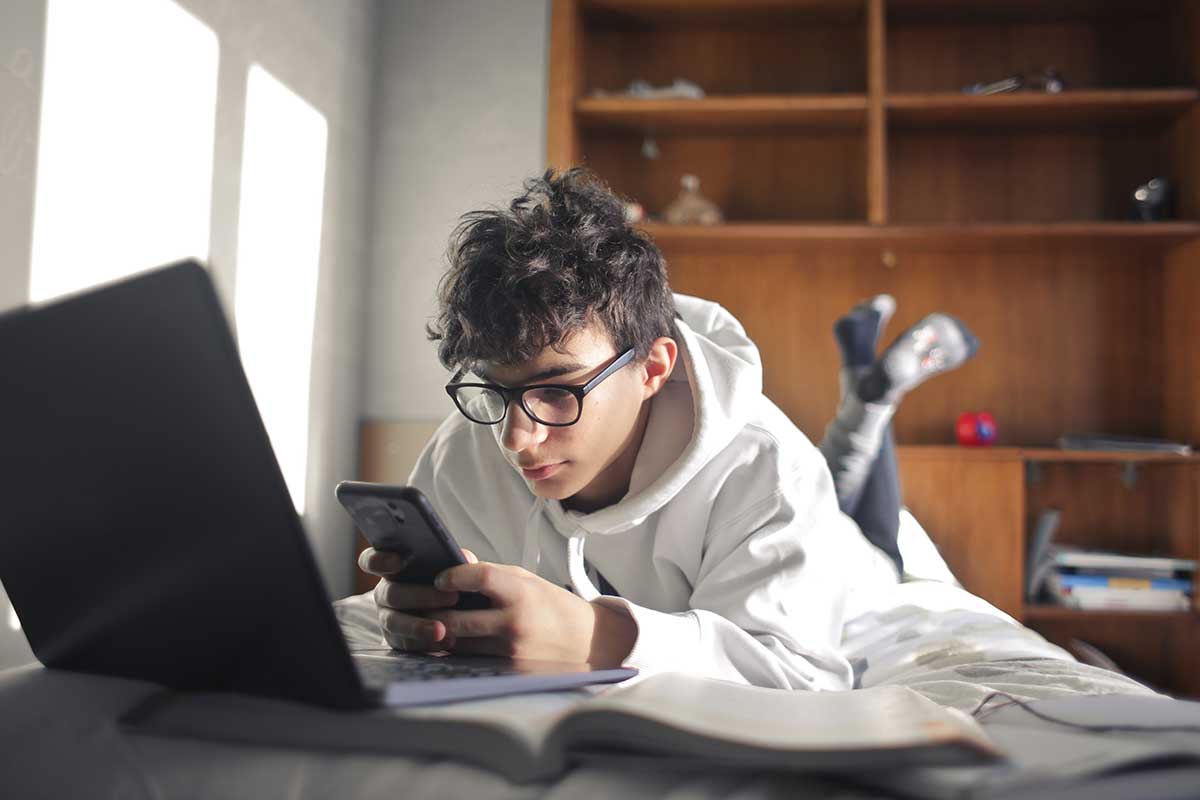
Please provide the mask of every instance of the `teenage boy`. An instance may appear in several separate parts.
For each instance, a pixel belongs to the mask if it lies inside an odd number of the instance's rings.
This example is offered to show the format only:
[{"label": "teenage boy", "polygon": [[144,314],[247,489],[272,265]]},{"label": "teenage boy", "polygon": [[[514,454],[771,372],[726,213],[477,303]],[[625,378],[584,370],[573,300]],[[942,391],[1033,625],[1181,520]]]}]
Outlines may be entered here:
[{"label": "teenage boy", "polygon": [[[623,203],[585,170],[533,178],[507,209],[470,212],[454,234],[440,294],[440,314],[429,330],[443,364],[456,372],[446,390],[457,407],[424,449],[409,481],[428,497],[474,563],[446,570],[432,587],[404,583],[402,558],[368,549],[359,561],[363,570],[382,577],[374,593],[385,641],[399,650],[441,650],[689,672],[764,686],[815,689],[850,689],[852,670],[838,648],[844,615],[855,584],[897,580],[893,565],[841,511],[823,454],[763,394],[760,354],[737,321],[716,304],[671,293],[662,255],[650,240],[625,222]],[[491,610],[451,611],[459,591],[481,591],[494,602]]]}]

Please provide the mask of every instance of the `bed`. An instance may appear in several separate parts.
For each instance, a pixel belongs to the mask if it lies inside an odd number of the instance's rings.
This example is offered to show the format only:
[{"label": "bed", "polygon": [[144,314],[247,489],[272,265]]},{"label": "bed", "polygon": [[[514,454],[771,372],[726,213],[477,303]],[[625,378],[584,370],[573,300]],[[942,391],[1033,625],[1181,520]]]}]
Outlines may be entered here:
[{"label": "bed", "polygon": [[[499,797],[504,798],[609,797],[811,797],[854,798],[887,796],[876,790],[806,775],[756,775],[715,770],[676,772],[649,765],[612,770],[581,766],[545,784],[515,785],[485,770],[453,761],[378,754],[289,749],[134,734],[116,724],[119,716],[159,689],[141,682],[54,671],[32,665],[0,673],[0,701],[4,722],[0,735],[0,782],[7,797],[234,798],[290,797],[397,798]],[[845,643],[863,686],[904,684],[942,703],[969,711],[993,690],[1028,699],[1082,695],[1115,694],[1152,698],[1154,693],[1124,676],[1080,663],[996,609],[951,583],[915,578],[888,588],[876,600],[876,608],[847,625]],[[349,641],[377,644],[369,596],[354,596],[336,604]]]}]

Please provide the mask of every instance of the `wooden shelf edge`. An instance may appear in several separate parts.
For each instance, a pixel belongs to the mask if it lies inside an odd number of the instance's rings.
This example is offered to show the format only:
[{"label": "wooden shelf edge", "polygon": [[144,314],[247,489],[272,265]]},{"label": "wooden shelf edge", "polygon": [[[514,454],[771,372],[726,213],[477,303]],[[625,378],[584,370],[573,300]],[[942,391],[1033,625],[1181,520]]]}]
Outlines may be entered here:
[{"label": "wooden shelf edge", "polygon": [[740,245],[769,244],[796,245],[805,243],[962,242],[982,242],[999,241],[1028,242],[1033,239],[1076,240],[1093,239],[1139,241],[1169,245],[1200,238],[1200,222],[1178,221],[1151,223],[1102,221],[1098,222],[875,225],[857,222],[800,223],[738,222],[712,226],[683,225],[676,226],[655,222],[642,223],[641,227],[655,239],[666,244],[685,244],[706,245],[724,242]]},{"label": "wooden shelf edge", "polygon": [[1050,462],[1134,463],[1159,462],[1163,463],[1200,464],[1200,455],[1182,455],[1167,453],[1150,453],[1118,451],[1097,451],[1063,450],[1055,448],[1027,448],[1022,451],[1022,457],[1027,461]]},{"label": "wooden shelf edge", "polygon": [[1069,126],[1164,124],[1179,118],[1200,101],[1200,92],[1194,87],[1156,89],[1070,90],[1057,94],[1018,92],[983,96],[949,92],[917,92],[892,94],[885,98],[889,125],[899,130],[930,128],[943,133],[947,127],[963,129],[978,128],[988,131],[1008,128],[1051,129]]},{"label": "wooden shelf edge", "polygon": [[950,459],[973,460],[1059,462],[1120,463],[1132,462],[1143,463],[1200,464],[1200,455],[1180,455],[1160,453],[1135,453],[1116,451],[1075,451],[1052,448],[1027,448],[1011,446],[969,447],[954,445],[899,445],[896,450],[901,458],[920,460],[946,460]]},{"label": "wooden shelf edge", "polygon": [[805,94],[801,95],[764,95],[710,96],[700,99],[646,99],[616,96],[579,98],[575,104],[575,119],[582,129],[661,130],[696,128],[723,130],[754,128],[804,127],[823,128],[835,127],[856,128],[865,126],[868,102],[865,94]]},{"label": "wooden shelf edge", "polygon": [[1022,614],[1023,621],[1096,621],[1116,619],[1135,620],[1151,619],[1166,622],[1188,620],[1200,622],[1200,615],[1195,610],[1183,611],[1158,611],[1138,609],[1111,609],[1083,610],[1048,604],[1028,604],[1023,607]]},{"label": "wooden shelf edge", "polygon": [[968,447],[957,445],[900,445],[896,448],[898,457],[902,460],[932,460],[1009,461],[1018,462],[1022,460],[1022,449],[1018,447],[1000,446],[978,447]]},{"label": "wooden shelf edge", "polygon": [[889,110],[939,110],[948,109],[970,111],[993,108],[998,109],[1161,108],[1186,107],[1200,100],[1200,89],[1193,87],[1172,87],[1140,89],[1089,89],[1069,90],[1056,94],[1028,91],[1022,91],[989,95],[976,95],[947,91],[923,92],[896,92],[885,95],[885,103]]}]

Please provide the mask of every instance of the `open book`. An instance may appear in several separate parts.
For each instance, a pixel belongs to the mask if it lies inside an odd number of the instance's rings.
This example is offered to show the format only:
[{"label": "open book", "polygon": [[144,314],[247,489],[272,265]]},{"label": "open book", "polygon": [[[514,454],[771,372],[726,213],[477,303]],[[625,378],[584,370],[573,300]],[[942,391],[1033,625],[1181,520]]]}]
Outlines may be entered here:
[{"label": "open book", "polygon": [[813,692],[766,689],[681,674],[661,674],[606,689],[511,697],[436,707],[351,713],[332,711],[267,699],[234,695],[169,693],[131,713],[124,721],[138,732],[282,746],[443,756],[479,764],[521,782],[551,777],[573,763],[593,759],[646,756],[686,763],[721,764],[769,769],[841,773],[892,766],[978,764],[1002,758],[975,721],[963,713],[940,706],[906,687],[880,687],[844,692]]}]

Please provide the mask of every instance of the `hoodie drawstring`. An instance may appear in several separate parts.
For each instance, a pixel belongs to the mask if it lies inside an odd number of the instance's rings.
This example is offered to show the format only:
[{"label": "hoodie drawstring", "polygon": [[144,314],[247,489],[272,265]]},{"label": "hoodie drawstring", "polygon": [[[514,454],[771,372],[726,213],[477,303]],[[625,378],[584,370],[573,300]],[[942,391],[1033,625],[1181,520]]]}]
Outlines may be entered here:
[{"label": "hoodie drawstring", "polygon": [[540,564],[540,537],[537,527],[537,522],[545,506],[546,502],[544,498],[536,497],[526,521],[524,534],[522,564],[523,568],[537,575]]},{"label": "hoodie drawstring", "polygon": [[584,553],[584,547],[587,531],[582,528],[577,528],[570,536],[568,544],[568,574],[577,595],[589,603],[602,595],[596,588],[586,573]]},{"label": "hoodie drawstring", "polygon": [[[578,527],[568,540],[568,575],[575,593],[589,603],[602,595],[587,575],[584,556],[584,543],[588,532],[583,527]],[[538,529],[539,519],[548,504],[545,498],[536,498],[527,518],[524,534],[522,564],[525,569],[537,575],[540,562],[540,533]]]}]

